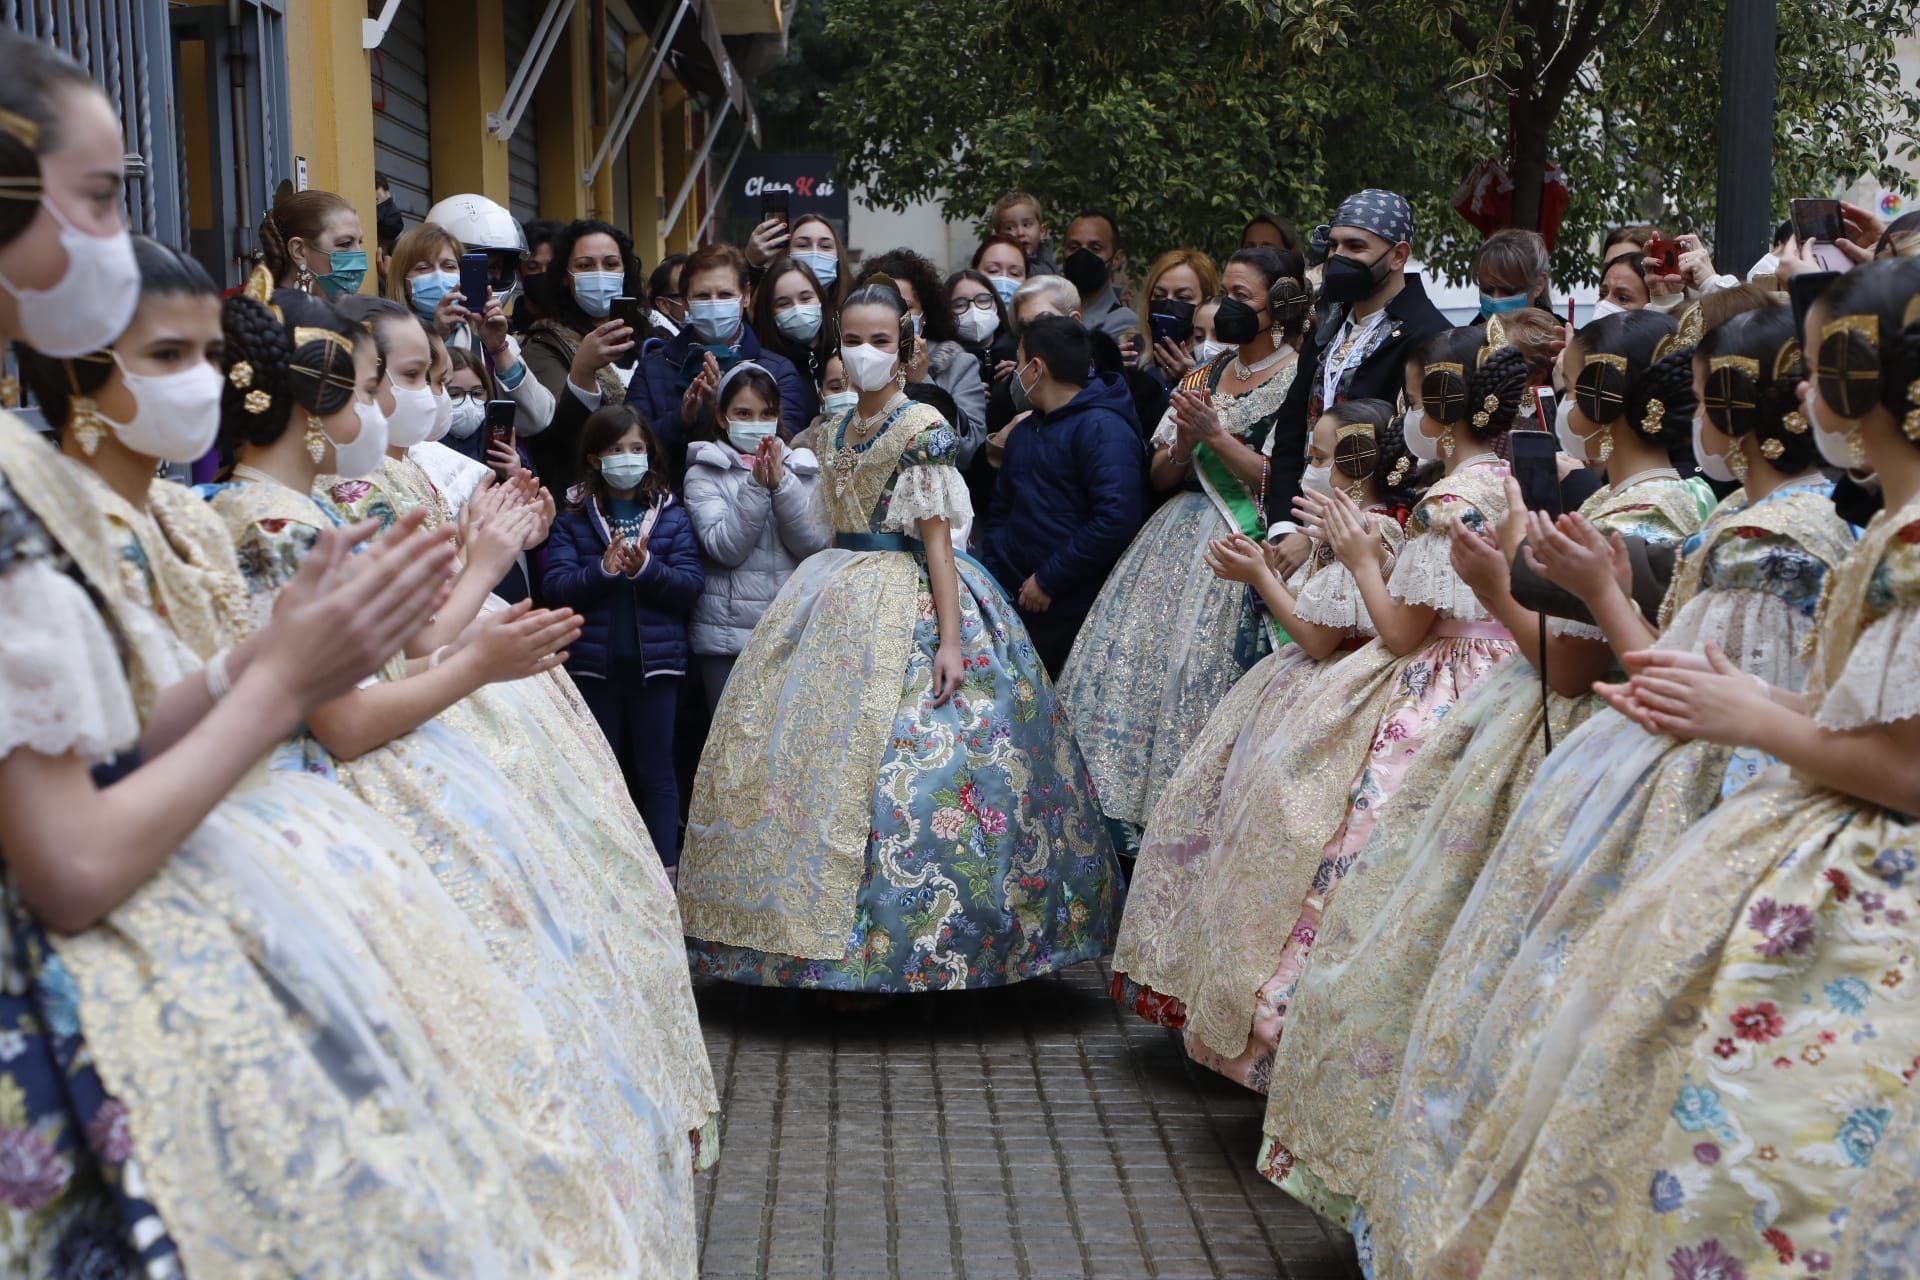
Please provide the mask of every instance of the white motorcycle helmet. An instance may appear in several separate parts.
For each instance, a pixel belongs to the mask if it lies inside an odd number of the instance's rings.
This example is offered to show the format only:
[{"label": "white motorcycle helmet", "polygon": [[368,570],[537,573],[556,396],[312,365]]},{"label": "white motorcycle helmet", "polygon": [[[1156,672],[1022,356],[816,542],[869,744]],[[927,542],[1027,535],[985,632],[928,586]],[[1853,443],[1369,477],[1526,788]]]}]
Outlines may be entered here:
[{"label": "white motorcycle helmet", "polygon": [[502,305],[510,305],[519,290],[519,263],[528,251],[524,231],[519,221],[504,207],[483,195],[468,193],[448,197],[436,203],[427,213],[425,221],[440,226],[460,241],[466,251],[485,251],[489,257],[489,276],[493,292]]}]

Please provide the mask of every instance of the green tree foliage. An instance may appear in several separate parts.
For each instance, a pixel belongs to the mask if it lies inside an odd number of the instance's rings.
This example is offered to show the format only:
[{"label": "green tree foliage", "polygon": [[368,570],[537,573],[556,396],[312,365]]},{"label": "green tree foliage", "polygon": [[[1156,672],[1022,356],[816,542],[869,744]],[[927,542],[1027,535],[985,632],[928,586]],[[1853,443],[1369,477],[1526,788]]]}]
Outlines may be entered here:
[{"label": "green tree foliage", "polygon": [[[1557,279],[1592,279],[1591,238],[1605,227],[1656,216],[1668,229],[1712,231],[1722,24],[1728,0],[1504,0],[968,0],[815,0],[814,58],[831,59],[832,73],[791,95],[814,141],[839,155],[842,173],[884,207],[937,197],[950,216],[978,219],[1001,191],[1024,186],[1045,200],[1056,232],[1074,207],[1104,204],[1118,212],[1134,262],[1179,243],[1222,251],[1251,213],[1269,209],[1306,228],[1328,217],[1332,200],[1365,185],[1391,185],[1415,201],[1425,259],[1458,276],[1479,237],[1449,206],[1454,192],[1478,160],[1501,159],[1517,179],[1515,224],[1535,226],[1537,175],[1549,159],[1564,171],[1572,196],[1557,255]],[[1780,0],[1775,120],[1775,205],[1870,175],[1897,187],[1896,157],[1920,155],[1920,96],[1898,76],[1892,41],[1920,20],[1914,0]]]}]

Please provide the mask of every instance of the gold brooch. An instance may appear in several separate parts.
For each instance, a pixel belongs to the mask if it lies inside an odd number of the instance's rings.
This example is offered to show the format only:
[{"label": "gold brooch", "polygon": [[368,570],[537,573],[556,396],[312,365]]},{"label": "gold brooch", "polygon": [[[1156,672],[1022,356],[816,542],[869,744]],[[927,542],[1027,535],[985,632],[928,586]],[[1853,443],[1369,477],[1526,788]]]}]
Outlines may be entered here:
[{"label": "gold brooch", "polygon": [[242,360],[234,364],[228,371],[227,377],[230,384],[237,389],[243,389],[252,385],[253,371],[249,362]]},{"label": "gold brooch", "polygon": [[1644,435],[1653,436],[1660,432],[1662,420],[1666,412],[1666,406],[1659,398],[1649,399],[1639,428]]}]

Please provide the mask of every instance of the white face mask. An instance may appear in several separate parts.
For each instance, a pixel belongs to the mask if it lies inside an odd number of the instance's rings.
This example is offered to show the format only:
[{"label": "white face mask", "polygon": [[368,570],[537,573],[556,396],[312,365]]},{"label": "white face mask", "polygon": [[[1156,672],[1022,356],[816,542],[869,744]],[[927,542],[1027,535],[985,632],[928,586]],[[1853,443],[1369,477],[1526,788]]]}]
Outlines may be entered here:
[{"label": "white face mask", "polygon": [[1591,320],[1599,320],[1611,315],[1618,314],[1627,309],[1607,299],[1603,298],[1595,303],[1591,315]]},{"label": "white face mask", "polygon": [[729,440],[738,451],[744,454],[755,452],[764,440],[775,434],[778,424],[770,421],[757,421],[729,418],[727,422],[727,432]]},{"label": "white face mask", "polygon": [[853,386],[862,391],[878,391],[894,380],[899,361],[896,353],[879,349],[870,344],[842,348],[842,358]]},{"label": "white face mask", "polygon": [[836,418],[854,410],[857,406],[857,393],[853,391],[842,391],[827,394],[822,400],[822,414],[828,418]]},{"label": "white face mask", "polygon": [[983,344],[992,338],[998,327],[998,316],[992,311],[971,307],[958,319],[958,329],[963,340],[972,344]]},{"label": "white face mask", "polygon": [[107,238],[94,237],[76,229],[54,203],[43,195],[40,203],[61,226],[59,241],[69,261],[64,275],[48,290],[19,288],[0,275],[0,286],[17,300],[22,340],[46,356],[73,358],[108,347],[124,333],[139,304],[141,280],[129,232],[123,228]]},{"label": "white face mask", "polygon": [[1852,470],[1863,470],[1868,463],[1864,455],[1857,447],[1853,433],[1848,431],[1828,431],[1822,420],[1823,405],[1818,391],[1810,381],[1803,403],[1803,413],[1811,425],[1819,455],[1831,466]]},{"label": "white face mask", "polygon": [[125,386],[136,403],[132,421],[123,424],[101,415],[124,446],[142,455],[170,462],[187,463],[199,459],[212,447],[218,431],[219,406],[224,380],[219,370],[204,361],[191,368],[164,375],[140,375],[127,370],[117,352],[109,352],[120,369]]},{"label": "white face mask", "polygon": [[1572,429],[1570,420],[1573,404],[1571,397],[1562,397],[1559,402],[1556,413],[1555,432],[1560,449],[1571,457],[1583,463],[1593,460],[1587,449],[1600,439],[1600,432],[1591,437],[1580,436]]},{"label": "white face mask", "polygon": [[375,404],[357,402],[354,406],[361,427],[353,441],[345,444],[333,440],[335,457],[333,473],[344,479],[358,479],[371,475],[378,469],[388,446],[388,421]]},{"label": "white face mask", "polygon": [[453,406],[450,433],[454,438],[463,440],[472,436],[480,427],[484,418],[484,405],[475,397],[470,396],[463,399]]},{"label": "white face mask", "polygon": [[396,406],[388,421],[389,446],[407,447],[424,442],[431,434],[438,412],[436,400],[431,390],[426,387],[408,389],[389,383]]},{"label": "white face mask", "polygon": [[1209,363],[1221,354],[1234,349],[1230,344],[1209,340],[1204,340],[1196,346],[1192,357],[1197,365]]},{"label": "white face mask", "polygon": [[[1703,412],[1697,412],[1693,419],[1692,430],[1692,442],[1695,459],[1702,473],[1711,480],[1723,483],[1735,482],[1736,478],[1727,457],[1709,451],[1705,442],[1704,433],[1706,424]],[[1739,448],[1738,441],[1731,441],[1731,447]]]},{"label": "white face mask", "polygon": [[1442,460],[1438,440],[1427,435],[1424,429],[1426,418],[1423,408],[1416,407],[1408,410],[1403,418],[1403,438],[1409,453],[1416,459],[1424,463],[1434,463]]},{"label": "white face mask", "polygon": [[1332,465],[1322,466],[1309,465],[1305,469],[1302,480],[1302,490],[1331,498],[1334,492]]},{"label": "white face mask", "polygon": [[444,390],[434,394],[436,408],[434,424],[427,437],[427,442],[438,442],[447,435],[453,420],[453,409],[451,399]]}]

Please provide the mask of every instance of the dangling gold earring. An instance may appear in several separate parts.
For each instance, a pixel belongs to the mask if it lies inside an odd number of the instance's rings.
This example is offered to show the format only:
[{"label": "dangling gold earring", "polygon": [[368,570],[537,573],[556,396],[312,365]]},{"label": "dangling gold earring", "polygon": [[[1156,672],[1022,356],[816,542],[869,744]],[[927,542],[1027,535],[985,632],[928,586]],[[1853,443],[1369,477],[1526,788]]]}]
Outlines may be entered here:
[{"label": "dangling gold earring", "polygon": [[1448,425],[1444,428],[1439,442],[1439,446],[1444,458],[1451,458],[1455,450],[1456,444],[1452,426]]},{"label": "dangling gold earring", "polygon": [[1276,348],[1284,345],[1285,331],[1281,323],[1277,319],[1270,327],[1270,340]]},{"label": "dangling gold earring", "polygon": [[1732,439],[1730,449],[1726,457],[1729,468],[1737,482],[1744,482],[1749,469],[1749,463],[1740,439]]},{"label": "dangling gold earring", "polygon": [[1613,451],[1612,426],[1603,427],[1597,461],[1602,464],[1607,462]]},{"label": "dangling gold earring", "polygon": [[95,401],[91,397],[79,396],[72,402],[69,418],[69,428],[86,456],[91,457],[96,454],[101,440],[107,431],[107,424],[98,411]]},{"label": "dangling gold earring", "polygon": [[319,466],[324,460],[328,444],[328,440],[317,416],[310,413],[307,419],[307,426],[305,434],[305,446],[314,464]]},{"label": "dangling gold earring", "polygon": [[296,282],[298,290],[312,294],[316,278],[308,265],[302,260],[298,269]]}]

